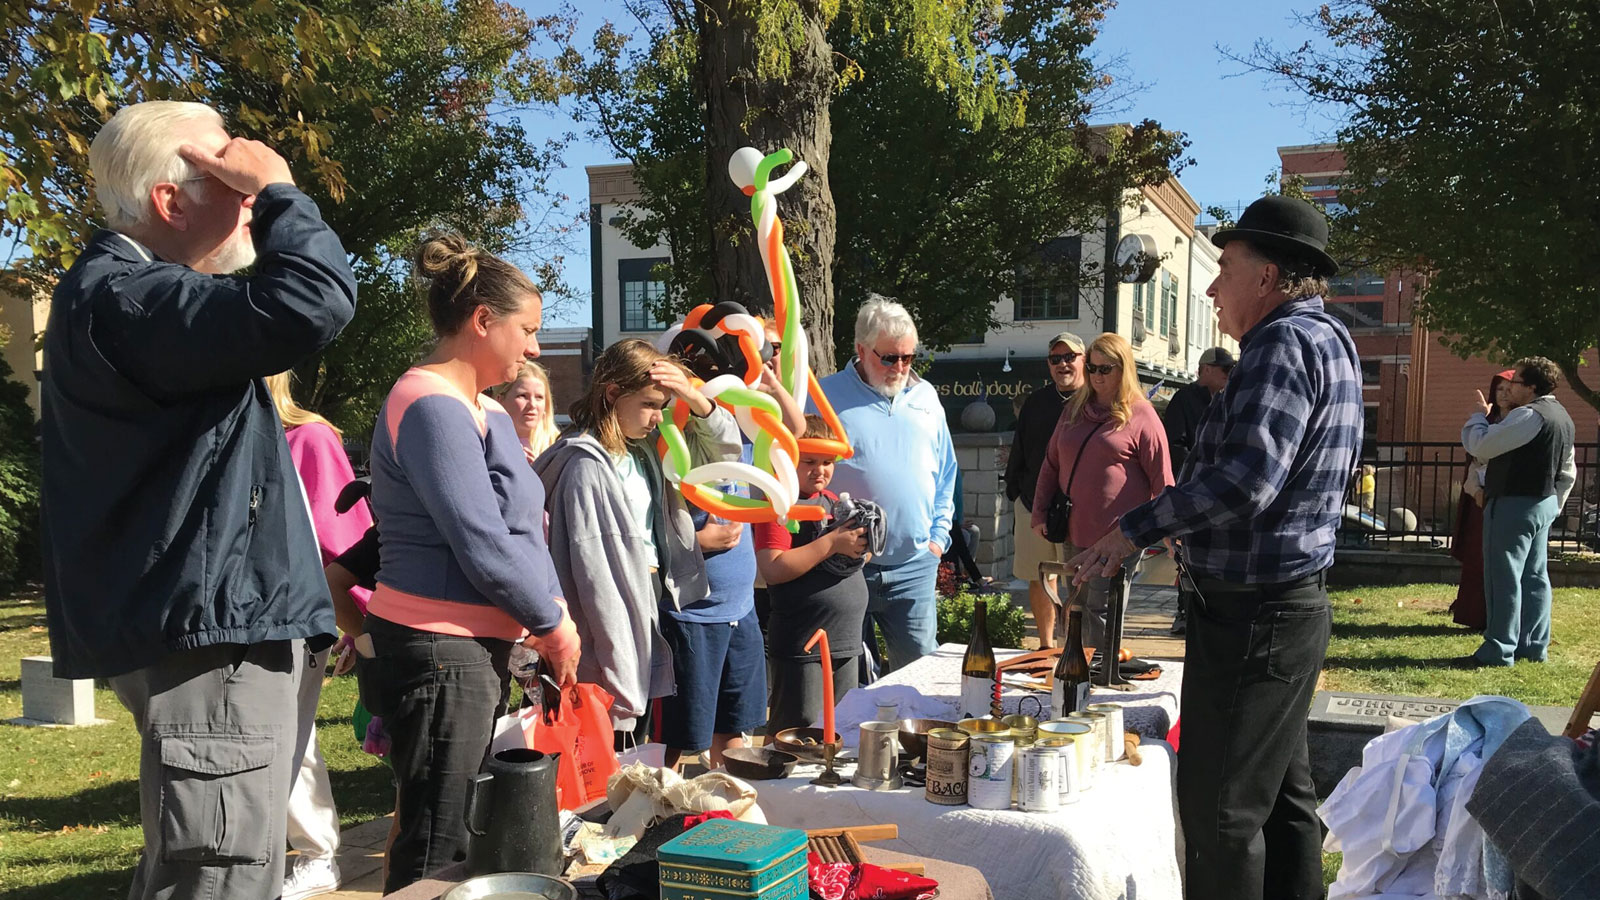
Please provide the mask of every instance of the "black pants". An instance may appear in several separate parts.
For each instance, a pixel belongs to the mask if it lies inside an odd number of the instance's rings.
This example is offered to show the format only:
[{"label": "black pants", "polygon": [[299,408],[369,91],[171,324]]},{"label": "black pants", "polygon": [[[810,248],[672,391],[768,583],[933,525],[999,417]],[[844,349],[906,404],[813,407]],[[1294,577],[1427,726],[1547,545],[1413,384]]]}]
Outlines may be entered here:
[{"label": "black pants", "polygon": [[496,718],[504,713],[509,696],[509,641],[423,632],[370,615],[365,622],[376,652],[373,676],[382,683],[374,686],[392,744],[390,759],[398,786],[397,803],[398,833],[389,851],[384,893],[395,892],[450,864],[465,859],[468,839],[464,813],[470,781],[483,767]]},{"label": "black pants", "polygon": [[1330,636],[1331,614],[1324,573],[1291,582],[1256,586],[1201,580],[1190,599],[1181,709],[1182,729],[1177,772],[1177,790],[1186,846],[1186,896],[1192,900],[1294,900],[1322,898],[1321,831],[1309,765],[1306,730],[1307,713]]}]

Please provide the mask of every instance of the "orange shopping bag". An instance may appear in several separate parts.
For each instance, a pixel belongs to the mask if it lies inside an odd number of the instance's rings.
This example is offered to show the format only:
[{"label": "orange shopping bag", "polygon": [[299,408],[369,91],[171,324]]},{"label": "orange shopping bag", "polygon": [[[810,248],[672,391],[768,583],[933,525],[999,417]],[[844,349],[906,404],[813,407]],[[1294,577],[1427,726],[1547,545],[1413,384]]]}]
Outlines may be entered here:
[{"label": "orange shopping bag", "polygon": [[528,748],[550,755],[559,754],[557,789],[559,806],[563,809],[576,809],[605,796],[609,777],[619,771],[609,711],[613,703],[613,696],[596,684],[577,684],[561,689],[546,676],[540,676],[542,690],[529,693],[535,705],[518,712],[527,715],[528,726],[524,730]]}]

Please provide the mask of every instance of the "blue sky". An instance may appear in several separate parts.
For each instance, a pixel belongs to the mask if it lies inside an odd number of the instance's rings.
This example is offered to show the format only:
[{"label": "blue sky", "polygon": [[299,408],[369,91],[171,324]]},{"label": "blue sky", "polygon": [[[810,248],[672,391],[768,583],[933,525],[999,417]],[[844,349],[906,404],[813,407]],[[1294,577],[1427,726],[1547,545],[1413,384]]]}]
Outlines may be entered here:
[{"label": "blue sky", "polygon": [[[1135,121],[1148,117],[1187,134],[1194,163],[1179,175],[1181,183],[1202,206],[1236,206],[1261,195],[1265,176],[1277,168],[1276,147],[1330,140],[1338,123],[1327,112],[1308,111],[1280,84],[1224,58],[1221,48],[1246,53],[1259,38],[1290,47],[1314,36],[1292,19],[1293,10],[1314,8],[1309,2],[1284,3],[1279,0],[1239,0],[1226,4],[1147,0],[1125,0],[1109,14],[1094,50],[1099,59],[1120,59],[1120,76],[1142,88],[1124,100],[1119,108],[1095,121]],[[609,148],[580,139],[567,150],[566,167],[554,180],[554,187],[572,197],[578,209],[586,203],[585,165],[614,161]],[[589,320],[589,266],[587,242],[580,239],[566,258],[567,278],[580,300],[551,316],[551,324],[587,324]],[[579,23],[588,31],[608,17],[622,24],[631,21],[615,0],[586,0]],[[562,116],[534,116],[526,122],[535,135],[554,135],[577,128]],[[524,0],[519,4],[535,14],[549,12],[553,3]]]}]

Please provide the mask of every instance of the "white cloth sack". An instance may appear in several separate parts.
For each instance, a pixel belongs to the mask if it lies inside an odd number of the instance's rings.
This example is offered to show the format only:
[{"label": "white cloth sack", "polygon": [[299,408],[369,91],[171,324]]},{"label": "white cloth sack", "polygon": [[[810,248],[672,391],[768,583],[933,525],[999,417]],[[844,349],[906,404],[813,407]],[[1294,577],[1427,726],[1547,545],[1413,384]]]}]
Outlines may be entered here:
[{"label": "white cloth sack", "polygon": [[651,767],[632,762],[608,780],[607,802],[613,813],[604,830],[606,837],[631,836],[638,839],[651,824],[674,814],[728,810],[737,820],[766,825],[766,818],[757,802],[757,792],[750,784],[720,771],[709,772],[688,780],[671,769]]},{"label": "white cloth sack", "polygon": [[1329,887],[1329,900],[1378,900],[1382,898],[1427,898],[1431,900],[1505,900],[1512,886],[1509,870],[1464,808],[1483,763],[1512,731],[1531,715],[1524,705],[1508,698],[1485,696],[1470,699],[1452,713],[1375,737],[1363,750],[1363,765],[1350,770],[1318,812],[1330,829],[1323,848],[1344,853],[1338,879]]}]

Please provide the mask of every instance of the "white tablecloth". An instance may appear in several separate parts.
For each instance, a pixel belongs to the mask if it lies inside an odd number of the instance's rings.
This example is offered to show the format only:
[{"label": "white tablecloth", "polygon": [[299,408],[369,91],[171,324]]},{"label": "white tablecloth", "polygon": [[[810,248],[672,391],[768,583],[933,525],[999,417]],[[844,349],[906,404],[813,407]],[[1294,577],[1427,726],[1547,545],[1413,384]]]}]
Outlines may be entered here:
[{"label": "white tablecloth", "polygon": [[[763,812],[771,824],[803,828],[827,828],[892,822],[900,826],[899,840],[880,843],[891,849],[973,866],[982,872],[998,900],[1060,898],[1080,900],[1182,900],[1172,749],[1161,740],[1178,715],[1182,663],[1163,662],[1163,676],[1124,691],[1095,687],[1092,700],[1124,703],[1126,729],[1143,734],[1143,765],[1134,768],[1125,761],[1100,770],[1098,782],[1079,801],[1055,813],[984,810],[928,804],[920,787],[874,793],[846,785],[830,789],[809,784],[821,767],[801,765],[788,780],[754,782]],[[954,705],[959,698],[959,666],[965,647],[947,643],[932,655],[853,692],[869,696],[879,686],[904,685]],[[1001,696],[1006,713],[1034,712],[1034,704],[1022,698],[1049,696],[1008,687]],[[996,650],[1002,660],[1024,651]],[[857,731],[841,719],[840,732]],[[842,764],[840,771],[847,779],[853,768]]]},{"label": "white tablecloth", "polygon": [[[921,787],[869,792],[848,784],[831,789],[809,784],[822,767],[802,764],[789,779],[753,782],[762,810],[770,824],[809,829],[893,823],[899,826],[898,840],[872,842],[876,846],[971,866],[982,872],[997,900],[1182,900],[1173,776],[1173,753],[1166,743],[1153,741],[1142,746],[1143,764],[1135,768],[1126,761],[1101,769],[1096,784],[1076,802],[1055,813],[985,810],[928,803]],[[846,763],[839,770],[846,778],[854,770]]]},{"label": "white tablecloth", "polygon": [[[1126,691],[1095,686],[1091,693],[1092,702],[1116,702],[1125,706],[1124,725],[1126,730],[1138,732],[1145,738],[1164,739],[1171,725],[1178,720],[1183,664],[1175,661],[1161,661],[1162,674],[1152,681],[1137,681]],[[960,692],[959,667],[966,648],[962,645],[944,644],[933,654],[892,673],[859,690],[866,694],[879,685],[909,685],[927,696],[958,705]],[[1023,713],[1036,716],[1036,704],[1029,698],[1038,698],[1044,705],[1046,714],[1036,717],[1048,720],[1049,694],[1005,686],[1001,700],[1006,714]],[[996,649],[996,658],[1002,661],[1025,652],[1020,650]]]}]

